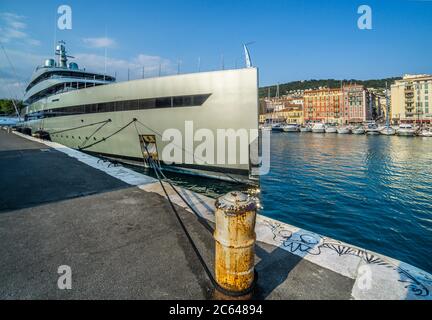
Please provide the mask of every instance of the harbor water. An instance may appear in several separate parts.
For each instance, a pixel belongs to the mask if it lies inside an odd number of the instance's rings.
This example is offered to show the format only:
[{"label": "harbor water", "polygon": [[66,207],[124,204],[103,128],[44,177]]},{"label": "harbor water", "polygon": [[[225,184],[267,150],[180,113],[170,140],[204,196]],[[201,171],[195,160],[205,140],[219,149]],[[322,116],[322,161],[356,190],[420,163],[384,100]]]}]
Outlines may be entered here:
[{"label": "harbor water", "polygon": [[[262,214],[305,229],[401,260],[432,273],[432,262],[429,251],[432,246],[432,138],[338,134],[292,133],[273,133],[271,135],[271,169],[269,174],[260,177]],[[214,198],[233,190],[248,190],[246,186],[237,184],[170,173],[165,173],[175,184]],[[135,169],[153,175],[146,169],[139,169]]]},{"label": "harbor water", "polygon": [[261,199],[263,206],[262,214],[308,230],[362,247],[401,260],[432,273],[432,261],[430,257],[432,244],[432,138],[409,137],[298,133],[271,133],[271,170],[268,175],[261,177]]}]

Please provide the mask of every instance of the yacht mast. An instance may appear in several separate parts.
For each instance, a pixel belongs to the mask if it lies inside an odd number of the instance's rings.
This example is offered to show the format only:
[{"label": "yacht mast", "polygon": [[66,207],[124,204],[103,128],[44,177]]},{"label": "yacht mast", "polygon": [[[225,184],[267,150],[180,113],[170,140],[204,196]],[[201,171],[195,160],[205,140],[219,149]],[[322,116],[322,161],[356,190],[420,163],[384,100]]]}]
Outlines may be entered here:
[{"label": "yacht mast", "polygon": [[385,92],[386,102],[386,127],[389,128],[389,113],[390,109],[389,102],[388,92],[387,81],[386,84],[386,88]]}]

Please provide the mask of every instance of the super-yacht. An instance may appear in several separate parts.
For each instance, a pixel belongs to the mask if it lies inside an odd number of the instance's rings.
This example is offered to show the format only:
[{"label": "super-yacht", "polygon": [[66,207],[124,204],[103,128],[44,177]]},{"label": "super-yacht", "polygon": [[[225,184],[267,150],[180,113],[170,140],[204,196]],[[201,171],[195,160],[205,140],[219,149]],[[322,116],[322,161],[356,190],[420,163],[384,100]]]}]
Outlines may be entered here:
[{"label": "super-yacht", "polygon": [[[258,70],[250,65],[240,69],[182,74],[119,82],[113,76],[91,72],[79,67],[76,62],[69,62],[64,42],[60,42],[56,48],[57,59],[47,59],[42,66],[37,67],[27,87],[23,101],[26,106],[22,113],[24,120],[20,125],[20,130],[30,134],[37,133],[46,138],[72,148],[133,164],[144,165],[150,156],[164,164],[166,168],[182,172],[229,180],[243,178],[245,182],[252,180],[258,152]],[[233,142],[225,135],[231,128],[235,132],[242,130],[248,133],[247,147],[241,146],[241,138],[235,136]],[[176,133],[181,134],[181,140],[175,140]],[[235,143],[234,148],[230,147],[229,143]],[[201,147],[205,141],[207,148]],[[214,138],[213,142],[204,140]]]}]

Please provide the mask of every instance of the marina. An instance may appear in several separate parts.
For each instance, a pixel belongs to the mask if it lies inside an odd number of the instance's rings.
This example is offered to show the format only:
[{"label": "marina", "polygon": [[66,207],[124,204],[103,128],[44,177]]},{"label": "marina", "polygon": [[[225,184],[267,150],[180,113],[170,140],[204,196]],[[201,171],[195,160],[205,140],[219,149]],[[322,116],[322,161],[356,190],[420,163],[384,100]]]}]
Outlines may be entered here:
[{"label": "marina", "polygon": [[[269,130],[277,132],[302,132],[323,133],[354,134],[359,135],[363,134],[372,135],[394,135],[414,137],[414,136],[427,137],[432,137],[430,126],[414,126],[411,124],[400,124],[402,125],[392,127],[387,125],[379,126],[374,123],[369,123],[362,125],[353,126],[353,125],[346,126],[344,125],[338,126],[331,124],[317,123],[302,125],[277,123],[271,126]],[[260,130],[267,130],[267,126],[262,126]]]}]

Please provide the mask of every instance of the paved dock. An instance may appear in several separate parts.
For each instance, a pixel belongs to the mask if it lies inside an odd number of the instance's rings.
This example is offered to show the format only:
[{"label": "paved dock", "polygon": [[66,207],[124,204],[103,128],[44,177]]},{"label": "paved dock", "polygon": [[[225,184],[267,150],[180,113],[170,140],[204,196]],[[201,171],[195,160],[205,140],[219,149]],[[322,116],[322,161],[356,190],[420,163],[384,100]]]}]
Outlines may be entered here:
[{"label": "paved dock", "polygon": [[[2,184],[0,203],[0,299],[211,299],[213,292],[211,284],[179,225],[157,181],[122,167],[118,167],[88,155],[51,143],[44,143],[0,130],[0,180]],[[256,268],[259,278],[255,299],[430,299],[431,276],[407,265],[273,220],[259,216],[257,222]],[[204,258],[212,271],[214,244],[212,234],[176,199],[178,211]],[[214,200],[182,190],[211,224]],[[70,266],[72,273],[72,290],[60,290],[57,285],[58,268],[62,265]],[[372,288],[359,286],[361,265],[371,266],[373,277]]]}]

